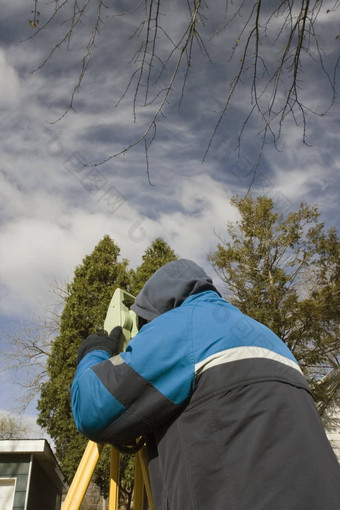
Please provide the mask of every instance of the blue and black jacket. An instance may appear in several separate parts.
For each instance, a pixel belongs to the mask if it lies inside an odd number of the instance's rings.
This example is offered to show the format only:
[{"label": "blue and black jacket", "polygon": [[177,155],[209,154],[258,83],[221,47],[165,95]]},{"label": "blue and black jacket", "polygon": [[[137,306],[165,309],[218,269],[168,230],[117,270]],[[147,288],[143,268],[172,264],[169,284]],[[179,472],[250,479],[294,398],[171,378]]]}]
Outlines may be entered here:
[{"label": "blue and black jacket", "polygon": [[271,330],[242,313],[220,296],[204,272],[190,261],[176,261],[165,266],[155,273],[136,300],[135,311],[149,321],[131,341],[125,352],[112,357],[104,350],[95,350],[87,354],[79,363],[72,386],[72,410],[77,427],[87,437],[98,442],[128,442],[142,435],[146,435],[149,454],[149,466],[155,510],[227,509],[254,510],[340,508],[340,484],[339,467],[324,432],[307,384],[295,358],[287,347]]}]

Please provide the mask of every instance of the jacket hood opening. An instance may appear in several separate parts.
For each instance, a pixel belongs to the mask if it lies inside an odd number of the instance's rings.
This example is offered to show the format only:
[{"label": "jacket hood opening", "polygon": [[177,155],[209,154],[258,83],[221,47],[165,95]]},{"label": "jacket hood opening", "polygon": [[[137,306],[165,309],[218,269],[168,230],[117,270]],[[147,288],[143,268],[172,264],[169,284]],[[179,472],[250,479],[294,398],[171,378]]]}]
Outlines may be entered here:
[{"label": "jacket hood opening", "polygon": [[193,261],[186,259],[180,259],[164,265],[154,273],[152,277],[148,280],[142,290],[137,296],[134,304],[130,307],[138,316],[145,320],[149,321],[168,311],[181,305],[185,299],[192,295],[207,291],[213,291],[220,295],[213,283],[211,278],[206,274],[204,270]]}]

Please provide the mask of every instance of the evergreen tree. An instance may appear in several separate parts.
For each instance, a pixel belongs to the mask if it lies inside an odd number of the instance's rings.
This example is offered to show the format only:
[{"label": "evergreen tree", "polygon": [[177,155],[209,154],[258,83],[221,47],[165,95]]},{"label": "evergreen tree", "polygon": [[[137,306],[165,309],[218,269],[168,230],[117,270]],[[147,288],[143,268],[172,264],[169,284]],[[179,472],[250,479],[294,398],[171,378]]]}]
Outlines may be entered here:
[{"label": "evergreen tree", "polygon": [[66,478],[70,481],[74,474],[84,450],[87,441],[82,435],[78,433],[74,424],[71,411],[70,390],[76,367],[76,361],[78,346],[84,338],[102,328],[110,300],[114,291],[118,287],[129,290],[129,276],[127,270],[127,260],[119,260],[120,248],[106,235],[98,244],[90,255],[85,257],[82,264],[75,269],[73,281],[67,287],[67,295],[61,317],[59,333],[53,343],[47,366],[48,380],[43,386],[38,404],[39,415],[38,422],[49,434],[54,441],[56,449],[56,454]]},{"label": "evergreen tree", "polygon": [[166,242],[161,238],[156,238],[146,250],[142,258],[143,261],[141,265],[137,267],[136,271],[131,270],[131,293],[136,296],[142,289],[147,280],[150,278],[155,271],[167,263],[177,259],[178,257]]},{"label": "evergreen tree", "polygon": [[217,273],[226,284],[228,300],[242,311],[272,329],[290,348],[299,362],[312,387],[319,402],[326,398],[326,387],[316,383],[321,377],[338,366],[340,359],[340,346],[337,340],[338,322],[339,270],[339,242],[335,229],[330,229],[327,233],[319,219],[317,208],[301,204],[297,212],[290,212],[285,218],[276,211],[272,200],[266,197],[250,198],[240,198],[236,196],[231,200],[240,213],[240,220],[233,224],[228,224],[227,231],[231,240],[221,240],[216,249],[209,257]]}]

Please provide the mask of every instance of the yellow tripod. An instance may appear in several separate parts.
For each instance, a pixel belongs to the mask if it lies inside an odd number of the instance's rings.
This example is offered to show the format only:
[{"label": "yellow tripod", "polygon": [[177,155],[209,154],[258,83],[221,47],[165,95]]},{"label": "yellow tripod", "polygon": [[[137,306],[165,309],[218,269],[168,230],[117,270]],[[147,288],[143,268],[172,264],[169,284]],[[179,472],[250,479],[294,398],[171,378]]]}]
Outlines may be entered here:
[{"label": "yellow tripod", "polygon": [[[124,351],[129,341],[138,331],[137,317],[135,313],[129,309],[135,297],[120,289],[116,289],[110,302],[104,324],[104,328],[109,334],[115,326],[120,325],[122,328],[122,335],[119,347],[119,351]],[[67,495],[63,505],[62,510],[79,510],[104,445],[89,441]],[[134,510],[144,510],[144,486],[147,497],[149,508],[153,510],[150,481],[147,464],[146,452],[145,445],[136,453],[135,460],[134,495]],[[119,451],[111,445],[110,476],[109,505],[109,510],[118,510],[119,482]]]},{"label": "yellow tripod", "polygon": [[[94,470],[99,459],[103,446],[91,441],[89,441],[63,505],[62,510],[79,510],[92,476]],[[148,472],[145,446],[136,453],[135,464],[134,497],[134,510],[144,510],[144,486],[146,491],[149,508],[153,510],[150,481]],[[118,510],[119,482],[119,451],[111,445],[110,478],[109,503],[109,510]]]}]

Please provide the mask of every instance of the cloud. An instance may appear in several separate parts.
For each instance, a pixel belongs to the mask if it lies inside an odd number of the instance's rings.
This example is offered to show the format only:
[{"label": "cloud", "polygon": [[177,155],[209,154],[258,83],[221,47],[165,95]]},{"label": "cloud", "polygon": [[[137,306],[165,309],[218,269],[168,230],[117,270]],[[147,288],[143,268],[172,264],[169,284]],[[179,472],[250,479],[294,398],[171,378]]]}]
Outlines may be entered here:
[{"label": "cloud", "polygon": [[[205,58],[194,61],[181,110],[177,109],[176,99],[181,96],[181,88],[177,83],[174,94],[175,102],[166,107],[167,118],[160,118],[156,140],[149,150],[151,187],[147,180],[144,145],[138,146],[123,157],[114,159],[97,168],[83,167],[82,162],[97,162],[136,140],[151,118],[140,112],[134,125],[131,107],[126,98],[115,112],[112,107],[114,100],[121,94],[134,68],[127,64],[129,49],[124,38],[132,31],[131,18],[124,18],[122,24],[115,22],[116,30],[112,41],[109,22],[98,39],[98,46],[75,104],[77,108],[56,124],[48,123],[60,115],[68,102],[77,74],[89,27],[76,34],[70,52],[60,52],[42,71],[27,76],[56,40],[56,33],[51,28],[27,43],[17,44],[6,42],[6,60],[1,52],[0,63],[3,69],[4,107],[10,121],[1,127],[1,179],[0,268],[1,284],[0,303],[2,314],[30,314],[47,298],[50,284],[55,279],[71,279],[75,268],[105,234],[109,234],[121,248],[122,256],[129,258],[132,268],[140,263],[143,252],[156,236],[163,236],[178,254],[204,264],[206,255],[217,243],[215,232],[222,233],[227,222],[237,217],[229,202],[231,194],[248,190],[256,160],[256,128],[250,124],[239,161],[231,147],[237,138],[237,129],[248,106],[241,91],[214,142],[207,162],[203,166],[201,160],[224,100],[232,73],[227,76],[224,69]],[[329,133],[338,133],[336,115],[325,124],[319,123],[313,137],[318,143],[316,148],[302,148],[297,128],[290,124],[281,141],[282,154],[268,146],[257,173],[253,191],[258,194],[264,192],[284,200],[283,205],[293,208],[302,200],[321,200],[323,209],[331,214],[335,185],[327,186],[327,182],[335,182],[338,154],[338,134],[331,144]],[[218,60],[225,52],[225,43],[233,39],[233,34],[227,31],[212,40],[213,57]],[[177,19],[182,12],[171,6],[171,15],[166,22]],[[328,138],[329,151],[324,150],[323,144]],[[179,27],[167,25],[177,33]],[[328,135],[321,130],[328,125]],[[115,43],[119,51],[111,52]],[[213,26],[217,26],[216,15]]]},{"label": "cloud", "polygon": [[[121,255],[129,259],[133,267],[139,264],[144,250],[158,236],[165,238],[178,254],[204,263],[207,254],[216,241],[214,229],[221,230],[227,221],[235,218],[235,210],[228,205],[228,196],[219,183],[213,180],[210,176],[202,174],[190,178],[183,182],[174,182],[170,189],[173,202],[182,204],[182,212],[175,209],[164,213],[160,211],[154,219],[144,214],[132,202],[120,201],[117,210],[110,211],[110,204],[93,196],[76,181],[80,192],[84,195],[87,204],[91,204],[90,210],[70,206],[62,195],[55,195],[39,189],[34,193],[21,195],[17,188],[7,185],[7,195],[18,204],[12,219],[4,223],[0,230],[0,276],[2,284],[1,312],[7,315],[32,313],[37,306],[47,300],[50,286],[55,280],[62,281],[72,278],[75,266],[81,263],[82,258],[92,251],[94,247],[105,234],[109,234],[121,248]],[[30,203],[34,203],[34,208],[30,208]],[[111,206],[115,206],[114,200]]]},{"label": "cloud", "polygon": [[6,107],[11,106],[19,105],[21,95],[20,84],[18,75],[16,71],[6,60],[4,51],[0,49],[0,109],[8,108]]},{"label": "cloud", "polygon": [[[127,45],[126,38],[138,21],[128,17],[109,19],[102,31],[88,73],[76,100],[77,112],[71,112],[57,124],[49,124],[65,110],[76,79],[89,31],[88,25],[75,35],[69,52],[58,51],[44,69],[32,75],[27,75],[56,42],[59,29],[49,27],[27,43],[16,44],[10,37],[10,27],[16,26],[16,32],[31,34],[29,27],[19,29],[15,17],[27,24],[25,8],[18,2],[14,2],[11,9],[5,5],[4,49],[0,53],[2,105],[7,120],[1,131],[1,215],[2,310],[6,313],[15,310],[32,310],[40,297],[46,294],[49,280],[61,276],[72,277],[73,269],[106,233],[113,236],[132,265],[139,264],[143,251],[156,236],[161,235],[182,255],[203,259],[215,241],[213,229],[221,231],[227,221],[236,217],[227,200],[232,194],[246,191],[252,179],[258,141],[256,126],[250,123],[239,160],[232,149],[237,139],[237,130],[248,107],[244,94],[245,84],[223,123],[204,165],[201,160],[224,101],[233,72],[218,64],[225,56],[235,33],[227,30],[210,40],[214,63],[196,53],[181,110],[176,109],[182,86],[176,84],[173,102],[166,106],[167,118],[160,118],[156,140],[149,150],[151,187],[147,180],[144,145],[140,145],[121,158],[113,159],[98,168],[82,167],[81,162],[97,162],[136,140],[151,118],[140,112],[134,125],[131,106],[126,98],[118,109],[113,111],[114,101],[123,91],[135,66],[128,64],[131,47]],[[326,216],[333,220],[335,205],[336,174],[339,163],[339,118],[335,112],[326,119],[320,118],[311,132],[311,140],[315,147],[302,147],[299,129],[289,122],[279,144],[279,153],[268,144],[256,175],[253,191],[269,193],[273,197],[285,197],[287,206],[294,208],[302,200],[320,201]],[[173,24],[187,7],[175,5],[165,22],[173,37],[178,36],[179,25]],[[215,9],[212,15],[212,28],[204,33],[209,38],[220,23]],[[313,98],[317,96],[313,87],[306,92]],[[327,42],[326,28],[321,40]],[[321,29],[327,21],[323,16]],[[165,37],[163,50],[169,42]]]}]

